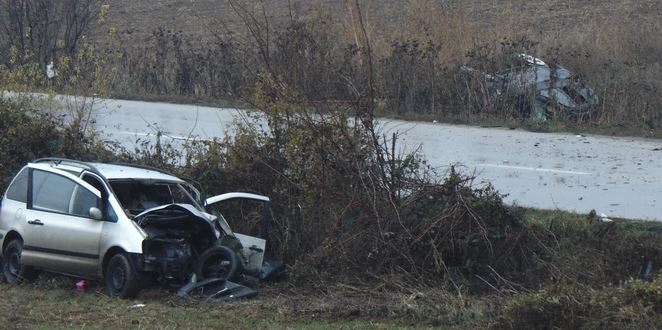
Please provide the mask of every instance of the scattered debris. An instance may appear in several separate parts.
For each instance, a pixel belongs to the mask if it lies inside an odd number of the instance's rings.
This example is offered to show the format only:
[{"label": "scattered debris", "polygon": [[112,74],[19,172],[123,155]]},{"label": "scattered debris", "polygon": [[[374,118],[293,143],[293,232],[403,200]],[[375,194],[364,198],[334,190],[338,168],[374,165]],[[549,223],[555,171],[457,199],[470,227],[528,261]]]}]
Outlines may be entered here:
[{"label": "scattered debris", "polygon": [[146,306],[145,304],[140,303],[138,304],[133,305],[127,307],[130,309],[141,308],[142,308]]},{"label": "scattered debris", "polygon": [[613,220],[607,217],[607,215],[603,213],[601,213],[599,219],[600,217],[600,221],[605,222],[613,222]]},{"label": "scattered debris", "polygon": [[640,279],[644,281],[652,281],[653,277],[652,273],[653,265],[652,259],[648,257],[644,257],[644,259],[641,266],[640,275]]},{"label": "scattered debris", "polygon": [[53,79],[57,74],[53,61],[50,61],[50,63],[46,65],[46,75],[48,79]]},{"label": "scattered debris", "polygon": [[209,278],[199,282],[192,282],[181,288],[177,293],[179,297],[195,301],[209,302],[214,299],[220,299],[224,301],[229,301],[237,299],[254,297],[257,293],[256,291],[243,285],[220,278]]},{"label": "scattered debris", "polygon": [[86,291],[87,285],[87,281],[85,280],[80,280],[76,282],[75,287],[76,291],[80,293],[84,293]]}]

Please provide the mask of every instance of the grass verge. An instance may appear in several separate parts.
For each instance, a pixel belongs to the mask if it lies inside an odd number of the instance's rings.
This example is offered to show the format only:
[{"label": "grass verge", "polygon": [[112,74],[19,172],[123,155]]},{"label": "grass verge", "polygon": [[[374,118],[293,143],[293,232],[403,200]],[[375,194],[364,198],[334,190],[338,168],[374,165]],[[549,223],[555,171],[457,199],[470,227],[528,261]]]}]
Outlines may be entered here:
[{"label": "grass verge", "polygon": [[[0,322],[10,327],[23,328],[127,328],[132,327],[167,328],[258,328],[337,329],[446,327],[451,328],[613,328],[652,329],[662,327],[662,278],[656,270],[657,277],[649,282],[638,280],[640,256],[636,253],[662,247],[662,223],[620,219],[607,223],[586,215],[555,211],[519,209],[520,214],[539,239],[544,240],[552,237],[556,244],[548,244],[553,252],[542,258],[537,266],[554,268],[557,272],[529,272],[533,280],[528,287],[520,286],[514,291],[505,286],[493,291],[473,294],[459,287],[458,291],[416,283],[394,289],[393,283],[376,283],[372,286],[353,286],[343,283],[331,283],[324,289],[298,288],[288,281],[260,285],[258,298],[227,303],[195,304],[176,298],[173,293],[155,289],[145,290],[137,300],[110,299],[101,293],[103,288],[94,282],[85,294],[74,292],[74,279],[61,276],[42,275],[35,283],[16,286],[0,285]],[[661,264],[659,254],[652,256],[655,265]],[[130,308],[135,304],[146,304],[142,307]],[[613,241],[613,246],[604,242]]]},{"label": "grass verge", "polygon": [[[226,303],[213,303],[202,305],[191,304],[178,299],[172,295],[153,290],[144,292],[139,299],[133,300],[112,299],[100,293],[101,288],[93,287],[88,293],[78,293],[73,288],[74,279],[55,276],[42,276],[37,283],[14,286],[0,285],[0,321],[6,328],[46,328],[50,329],[67,328],[146,328],[169,329],[182,328],[247,329],[292,329],[355,329],[412,328],[385,318],[381,320],[347,320],[324,317],[323,312],[319,314],[312,313],[302,317],[293,316],[279,311],[279,305],[285,299],[294,299],[268,293],[257,299]],[[144,304],[144,307],[134,307],[139,304]]]}]

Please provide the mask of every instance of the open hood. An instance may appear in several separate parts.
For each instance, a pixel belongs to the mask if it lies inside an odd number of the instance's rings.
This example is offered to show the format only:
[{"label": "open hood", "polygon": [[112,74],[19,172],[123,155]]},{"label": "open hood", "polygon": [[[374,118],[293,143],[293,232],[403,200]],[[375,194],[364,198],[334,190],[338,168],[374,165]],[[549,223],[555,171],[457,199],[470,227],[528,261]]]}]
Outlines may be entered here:
[{"label": "open hood", "polygon": [[194,229],[199,234],[213,242],[218,239],[219,234],[214,227],[213,222],[216,217],[201,211],[189,204],[168,204],[149,209],[135,216],[134,221],[142,228],[146,228],[178,230],[190,230]]}]

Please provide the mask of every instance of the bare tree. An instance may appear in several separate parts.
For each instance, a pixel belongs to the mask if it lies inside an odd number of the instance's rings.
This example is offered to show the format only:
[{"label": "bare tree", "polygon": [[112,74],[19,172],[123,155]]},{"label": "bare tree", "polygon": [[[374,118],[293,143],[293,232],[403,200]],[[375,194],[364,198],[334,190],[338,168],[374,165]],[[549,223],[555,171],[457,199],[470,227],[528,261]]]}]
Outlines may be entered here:
[{"label": "bare tree", "polygon": [[74,55],[84,34],[89,30],[98,17],[101,9],[101,0],[0,0],[0,33],[4,34],[4,39],[0,39],[0,48],[14,52],[13,57],[8,54],[0,54],[0,61],[8,67],[30,63],[38,63],[43,68],[52,60],[56,59],[60,56],[70,56]]}]

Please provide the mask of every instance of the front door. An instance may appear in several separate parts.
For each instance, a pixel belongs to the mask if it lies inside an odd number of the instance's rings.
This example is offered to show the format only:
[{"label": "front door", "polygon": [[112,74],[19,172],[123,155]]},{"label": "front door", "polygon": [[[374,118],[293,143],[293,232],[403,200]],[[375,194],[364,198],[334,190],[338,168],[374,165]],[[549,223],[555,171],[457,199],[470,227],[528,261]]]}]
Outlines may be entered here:
[{"label": "front door", "polygon": [[26,232],[30,232],[24,243],[25,263],[49,270],[75,274],[95,274],[99,263],[99,242],[104,222],[93,219],[90,215],[90,207],[100,208],[101,200],[99,191],[80,179],[66,172],[51,168],[31,168],[28,208],[26,212]]}]

